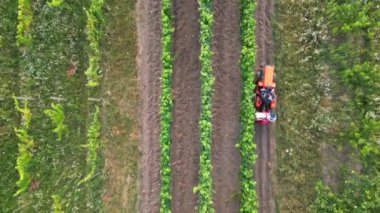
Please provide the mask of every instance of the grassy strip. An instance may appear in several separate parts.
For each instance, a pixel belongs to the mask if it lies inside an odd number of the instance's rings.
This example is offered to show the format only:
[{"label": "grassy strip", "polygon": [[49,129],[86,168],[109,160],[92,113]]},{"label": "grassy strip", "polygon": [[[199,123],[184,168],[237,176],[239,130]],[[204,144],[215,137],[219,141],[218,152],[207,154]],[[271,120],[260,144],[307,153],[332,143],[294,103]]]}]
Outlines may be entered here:
[{"label": "grassy strip", "polygon": [[0,209],[4,212],[11,212],[16,208],[17,204],[16,202],[17,198],[11,195],[16,193],[17,189],[16,182],[18,178],[17,171],[15,170],[16,160],[18,154],[17,139],[14,132],[15,127],[19,126],[18,112],[14,109],[14,101],[12,98],[12,93],[18,93],[19,72],[18,71],[18,60],[19,52],[16,45],[17,10],[17,1],[0,0],[0,65],[1,69],[0,82],[0,95],[5,99],[0,101],[0,148],[1,152],[0,157],[0,166],[1,170],[0,183]]},{"label": "grassy strip", "polygon": [[252,101],[254,88],[254,76],[253,69],[255,61],[256,50],[255,35],[255,21],[254,16],[255,6],[255,1],[251,0],[241,0],[240,6],[241,10],[241,18],[240,25],[242,49],[240,59],[240,63],[242,82],[242,96],[240,108],[241,131],[240,140],[238,146],[240,150],[242,160],[240,168],[240,181],[242,193],[241,200],[240,212],[257,212],[258,203],[255,188],[256,182],[255,184],[253,173],[253,168],[256,156],[255,152],[254,133],[254,110]]},{"label": "grassy strip", "polygon": [[[105,112],[101,123],[102,127],[102,146],[102,152],[105,159],[108,162],[103,170],[107,171],[102,178],[104,181],[102,185],[103,190],[102,197],[112,197],[112,199],[103,199],[104,212],[118,212],[123,205],[123,212],[136,212],[138,174],[137,169],[137,163],[139,158],[137,128],[138,130],[138,118],[139,102],[137,80],[137,74],[135,61],[136,53],[136,39],[135,0],[128,0],[124,1],[116,0],[107,0],[107,9],[104,13],[105,22],[104,27],[106,36],[102,39],[101,51],[102,53],[102,69],[106,70],[101,88],[102,92],[103,105],[101,111]],[[126,183],[125,179],[129,179]],[[119,186],[123,183],[123,187]]]},{"label": "grassy strip", "polygon": [[171,198],[170,191],[170,178],[171,174],[170,161],[170,143],[171,145],[170,133],[172,118],[171,76],[172,74],[172,59],[171,55],[172,37],[173,28],[172,27],[172,18],[171,11],[172,7],[171,0],[163,0],[162,3],[161,15],[162,25],[162,36],[161,40],[162,46],[162,58],[163,68],[161,76],[161,88],[162,90],[160,100],[160,147],[161,151],[160,160],[160,174],[161,178],[160,199],[160,212],[170,212],[170,202]]},{"label": "grassy strip", "polygon": [[338,186],[338,190],[334,192],[327,183],[317,182],[315,189],[317,193],[314,203],[310,206],[313,212],[378,212],[380,208],[379,196],[380,192],[380,165],[379,161],[380,147],[379,137],[380,133],[380,98],[379,94],[380,88],[379,44],[380,34],[379,26],[380,20],[380,13],[378,9],[378,4],[370,1],[343,1],[329,0],[326,14],[329,31],[331,35],[329,42],[326,58],[333,71],[331,72],[342,84],[345,88],[345,93],[349,98],[342,103],[343,107],[348,113],[341,117],[336,118],[342,126],[339,130],[341,137],[333,144],[340,146],[350,144],[357,153],[362,167],[359,172],[348,166],[342,168],[341,181]]},{"label": "grassy strip", "polygon": [[[86,144],[86,126],[85,122],[88,112],[87,99],[85,87],[86,79],[83,72],[78,72],[68,80],[66,70],[71,63],[75,64],[79,70],[84,70],[86,66],[86,35],[84,31],[86,24],[86,14],[83,8],[87,6],[87,2],[77,1],[66,1],[64,6],[52,8],[43,0],[31,1],[34,16],[30,31],[33,35],[33,39],[30,45],[25,48],[25,53],[20,63],[20,94],[25,97],[38,95],[37,99],[30,101],[30,106],[33,116],[29,133],[35,140],[32,159],[29,168],[31,183],[28,192],[20,195],[18,201],[21,212],[48,212],[52,210],[53,201],[52,195],[56,194],[60,196],[62,201],[62,207],[75,211],[96,211],[100,209],[100,193],[95,190],[87,190],[97,187],[97,179],[88,183],[84,186],[78,187],[78,182],[80,182],[89,170],[86,164],[86,151],[79,145]],[[67,127],[67,131],[62,134],[61,141],[57,142],[57,134],[52,131],[56,126],[44,111],[51,106],[51,96],[66,98],[60,101],[64,111],[64,123]]]},{"label": "grassy strip", "polygon": [[19,46],[26,45],[30,44],[31,40],[31,35],[29,32],[30,28],[30,24],[33,18],[33,14],[31,10],[31,5],[30,0],[18,0],[18,16],[17,35],[16,34],[17,41],[17,45]]},{"label": "grassy strip", "polygon": [[87,34],[87,39],[90,44],[90,53],[88,57],[88,62],[89,66],[85,72],[88,81],[86,85],[89,87],[94,87],[98,86],[101,77],[99,73],[100,73],[100,64],[99,64],[101,56],[100,52],[100,48],[99,44],[102,34],[101,26],[103,22],[102,13],[101,11],[103,6],[104,2],[103,0],[91,0],[91,4],[89,10],[86,11],[87,17],[87,22],[86,26]]},{"label": "grassy strip", "polygon": [[18,145],[19,156],[17,158],[17,163],[16,168],[19,174],[19,180],[15,183],[19,188],[15,195],[16,196],[23,192],[27,190],[31,181],[30,176],[27,170],[33,154],[32,155],[31,149],[34,144],[33,139],[28,135],[29,126],[31,119],[31,113],[28,107],[28,103],[29,102],[25,101],[24,108],[19,108],[19,103],[16,98],[14,98],[16,110],[21,113],[22,117],[22,123],[21,128],[15,128],[15,132],[20,142]]},{"label": "grassy strip", "polygon": [[201,75],[201,109],[199,125],[200,131],[200,160],[199,181],[198,186],[194,187],[194,192],[198,193],[199,198],[198,203],[198,212],[214,212],[212,198],[212,179],[211,148],[212,136],[211,138],[212,128],[211,120],[212,112],[212,105],[211,101],[212,94],[212,90],[214,79],[212,75],[212,66],[211,64],[212,56],[210,45],[212,33],[213,15],[211,10],[212,0],[199,0],[200,28],[200,40],[201,49],[200,53]]},{"label": "grassy strip", "polygon": [[92,116],[92,120],[89,128],[87,134],[87,144],[82,146],[88,150],[87,155],[86,161],[88,166],[90,166],[90,169],[89,173],[77,184],[79,185],[88,181],[95,175],[95,173],[97,166],[97,150],[99,149],[100,145],[100,126],[99,109],[97,106]]},{"label": "grassy strip", "polygon": [[321,11],[326,8],[325,3],[317,0],[309,1],[302,1],[280,0],[276,2],[274,32],[276,51],[275,59],[278,72],[277,75],[280,80],[277,84],[278,102],[278,116],[284,119],[279,119],[276,125],[277,159],[276,177],[278,181],[276,196],[279,212],[309,212],[308,208],[315,195],[314,186],[320,175],[320,146],[327,139],[321,134],[326,125],[330,129],[328,122],[331,117],[327,115],[321,106],[321,96],[326,86],[324,80],[320,74],[325,71],[324,63],[321,59],[322,45],[325,36]]}]

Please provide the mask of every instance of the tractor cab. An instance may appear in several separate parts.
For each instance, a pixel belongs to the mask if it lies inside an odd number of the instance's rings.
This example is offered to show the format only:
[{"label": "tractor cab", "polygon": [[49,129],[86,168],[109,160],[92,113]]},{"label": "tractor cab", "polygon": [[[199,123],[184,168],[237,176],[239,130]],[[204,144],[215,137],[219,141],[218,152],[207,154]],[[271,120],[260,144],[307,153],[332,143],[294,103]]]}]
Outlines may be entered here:
[{"label": "tractor cab", "polygon": [[276,98],[275,89],[276,85],[275,80],[274,66],[267,65],[264,69],[256,73],[255,78],[256,87],[255,88],[255,101],[256,114],[255,112],[256,118],[256,123],[268,124],[270,122],[275,122],[277,118],[276,114],[273,110],[275,109],[276,103]]}]

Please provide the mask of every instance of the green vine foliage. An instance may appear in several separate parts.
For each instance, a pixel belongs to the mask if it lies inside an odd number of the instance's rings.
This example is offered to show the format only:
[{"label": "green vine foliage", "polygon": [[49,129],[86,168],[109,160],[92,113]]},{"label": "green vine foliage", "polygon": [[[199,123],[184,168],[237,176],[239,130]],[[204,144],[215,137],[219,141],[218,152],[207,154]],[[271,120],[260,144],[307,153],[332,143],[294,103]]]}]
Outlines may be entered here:
[{"label": "green vine foliage", "polygon": [[48,6],[51,7],[57,7],[61,6],[64,1],[62,0],[50,0],[52,1],[48,2]]},{"label": "green vine foliage", "polygon": [[102,34],[102,30],[101,30],[103,22],[102,9],[104,2],[103,0],[92,0],[89,10],[86,11],[87,17],[87,22],[86,26],[87,34],[87,39],[90,44],[90,52],[88,62],[89,66],[85,72],[85,74],[87,77],[88,81],[86,85],[89,87],[94,87],[98,86],[101,77],[100,72],[100,64],[99,66],[101,56],[100,51],[100,41]]},{"label": "green vine foliage", "polygon": [[51,106],[51,109],[46,109],[44,112],[51,120],[54,125],[55,125],[55,129],[52,131],[55,132],[57,134],[59,142],[62,138],[62,134],[65,132],[67,132],[67,127],[64,123],[65,118],[63,108],[61,104],[54,104],[54,102]]},{"label": "green vine foliage", "polygon": [[241,49],[240,63],[242,82],[242,96],[240,110],[240,114],[241,130],[239,143],[237,145],[240,150],[241,156],[240,176],[241,192],[241,201],[240,212],[249,213],[257,212],[257,198],[255,188],[256,183],[254,182],[253,168],[256,156],[255,152],[254,135],[254,110],[252,101],[254,88],[254,76],[253,69],[255,61],[256,50],[255,37],[255,21],[253,16],[255,9],[255,1],[249,0],[241,0],[241,17],[240,26],[242,50]]},{"label": "green vine foliage", "polygon": [[33,14],[31,10],[31,5],[30,0],[18,0],[18,16],[17,33],[16,37],[18,46],[29,45],[31,42],[32,36],[31,38],[30,29],[30,25],[33,18]]},{"label": "green vine foliage", "polygon": [[173,30],[172,25],[172,16],[171,11],[172,7],[171,0],[163,0],[162,3],[161,13],[162,27],[162,36],[161,40],[162,46],[162,58],[161,58],[163,66],[161,77],[161,88],[162,90],[160,98],[160,148],[161,152],[160,157],[160,175],[161,179],[160,198],[160,212],[170,212],[171,207],[170,204],[171,199],[170,188],[171,178],[170,155],[170,149],[171,143],[170,134],[172,119],[172,106],[171,87],[172,65],[171,49],[172,43],[172,34]]},{"label": "green vine foliage", "polygon": [[200,131],[200,158],[199,181],[198,185],[194,188],[193,192],[198,193],[199,198],[198,203],[198,212],[214,212],[212,198],[212,178],[211,147],[212,137],[211,139],[212,127],[211,121],[212,113],[212,102],[211,104],[214,78],[212,74],[212,66],[211,62],[212,58],[212,54],[210,46],[212,34],[213,15],[212,12],[212,0],[198,0],[199,5],[200,23],[200,34],[199,41],[201,46],[200,51],[201,77],[201,109],[199,125]]},{"label": "green vine foliage", "polygon": [[97,166],[97,159],[98,161],[97,150],[99,149],[100,145],[100,127],[101,129],[99,114],[100,112],[98,107],[96,107],[95,112],[92,116],[92,120],[89,128],[87,134],[87,144],[82,146],[88,149],[86,161],[90,169],[89,173],[77,184],[80,185],[90,180],[95,174]]},{"label": "green vine foliage", "polygon": [[380,202],[379,198],[380,194],[380,176],[371,177],[371,176],[359,174],[351,171],[351,174],[346,174],[347,176],[338,193],[334,193],[329,187],[320,182],[316,183],[316,199],[310,208],[311,212],[324,213],[332,213],[361,212],[380,212]]},{"label": "green vine foliage", "polygon": [[27,170],[28,167],[32,158],[32,154],[31,150],[34,144],[33,139],[29,136],[28,132],[29,126],[31,119],[31,113],[28,107],[28,103],[26,100],[24,103],[24,107],[20,108],[18,100],[14,96],[15,106],[16,110],[21,113],[22,119],[22,123],[20,128],[15,128],[15,134],[19,140],[18,147],[19,154],[17,158],[16,169],[19,174],[19,179],[16,183],[18,190],[15,194],[16,196],[27,190],[29,186],[30,182],[30,176]]},{"label": "green vine foliage", "polygon": [[61,197],[59,195],[55,194],[53,196],[52,194],[53,203],[52,212],[55,213],[64,213],[63,209],[62,211],[61,201]]}]

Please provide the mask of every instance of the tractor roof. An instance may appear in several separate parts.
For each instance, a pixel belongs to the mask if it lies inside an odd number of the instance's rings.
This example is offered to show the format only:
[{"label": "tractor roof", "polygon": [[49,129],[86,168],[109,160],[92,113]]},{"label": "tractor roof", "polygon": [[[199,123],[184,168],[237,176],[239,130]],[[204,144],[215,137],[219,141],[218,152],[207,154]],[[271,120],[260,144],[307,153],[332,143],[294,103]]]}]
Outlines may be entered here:
[{"label": "tractor roof", "polygon": [[275,83],[273,82],[274,74],[274,66],[272,66],[266,65],[264,69],[264,87],[275,87]]}]

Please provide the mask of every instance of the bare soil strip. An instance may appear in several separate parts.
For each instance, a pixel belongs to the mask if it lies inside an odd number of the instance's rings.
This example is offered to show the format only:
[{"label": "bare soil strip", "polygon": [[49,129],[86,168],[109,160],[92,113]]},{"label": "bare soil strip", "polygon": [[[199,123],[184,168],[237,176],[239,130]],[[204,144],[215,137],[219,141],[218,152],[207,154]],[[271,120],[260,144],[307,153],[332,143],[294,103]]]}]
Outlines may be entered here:
[{"label": "bare soil strip", "polygon": [[140,127],[139,136],[140,142],[139,147],[141,154],[139,165],[140,175],[139,182],[139,209],[141,213],[149,212],[159,212],[159,193],[160,189],[159,160],[160,153],[159,142],[160,121],[159,110],[159,100],[161,87],[160,84],[160,78],[162,66],[161,59],[161,23],[160,19],[161,15],[161,1],[157,0],[138,0],[137,5],[137,26],[138,48],[137,62],[139,87],[141,100],[140,105]]},{"label": "bare soil strip", "polygon": [[213,56],[213,72],[215,79],[213,97],[213,112],[212,123],[213,127],[212,134],[212,157],[213,171],[212,171],[214,195],[213,199],[214,203],[215,212],[225,212],[227,213],[239,211],[239,198],[240,186],[239,182],[240,160],[240,155],[235,146],[239,137],[240,127],[239,121],[241,86],[241,80],[239,66],[240,49],[239,0],[213,0],[213,12],[214,16],[212,46]]},{"label": "bare soil strip", "polygon": [[[272,182],[274,182],[274,164],[273,163],[275,159],[275,139],[272,128],[275,126],[267,125],[255,124],[256,136],[256,141],[257,145],[256,149],[258,158],[257,158],[255,166],[255,177],[257,185],[256,188],[259,200],[259,212],[267,213],[275,212],[275,208]],[[256,36],[257,50],[255,72],[258,71],[268,64],[273,64],[274,44],[273,45],[272,33],[271,18],[273,11],[273,1],[259,0],[257,6],[255,14],[256,22]]]},{"label": "bare soil strip", "polygon": [[266,63],[266,37],[267,33],[266,32],[265,17],[266,15],[265,10],[267,2],[268,1],[262,0],[258,0],[256,4],[255,18],[256,22],[256,26],[255,30],[256,36],[256,40],[257,50],[256,55],[255,72],[259,71],[259,70],[263,69]]},{"label": "bare soil strip", "polygon": [[268,158],[269,176],[270,181],[269,190],[269,201],[270,211],[268,212],[276,212],[275,195],[276,190],[277,186],[277,181],[275,172],[277,167],[276,166],[276,139],[275,135],[276,135],[275,131],[276,131],[276,124],[272,124],[268,126],[268,137],[269,143],[268,147],[269,159]]},{"label": "bare soil strip", "polygon": [[199,43],[198,4],[196,0],[173,0],[173,6],[174,20],[173,47],[172,49],[174,58],[173,67],[172,85],[173,105],[172,142],[171,152],[172,180],[172,212],[195,212],[195,208],[197,203],[197,196],[193,192],[193,187],[198,183],[199,157],[199,146],[200,148],[199,133],[200,97],[200,68],[199,59],[200,47]]},{"label": "bare soil strip", "polygon": [[272,64],[275,62],[273,61],[274,55],[274,45],[272,33],[273,33],[272,26],[272,18],[274,10],[274,4],[273,0],[268,0],[266,1],[265,2],[265,9],[264,7],[265,13],[265,17],[264,15],[265,21],[265,34],[266,32],[265,39],[265,59],[267,64]]}]

